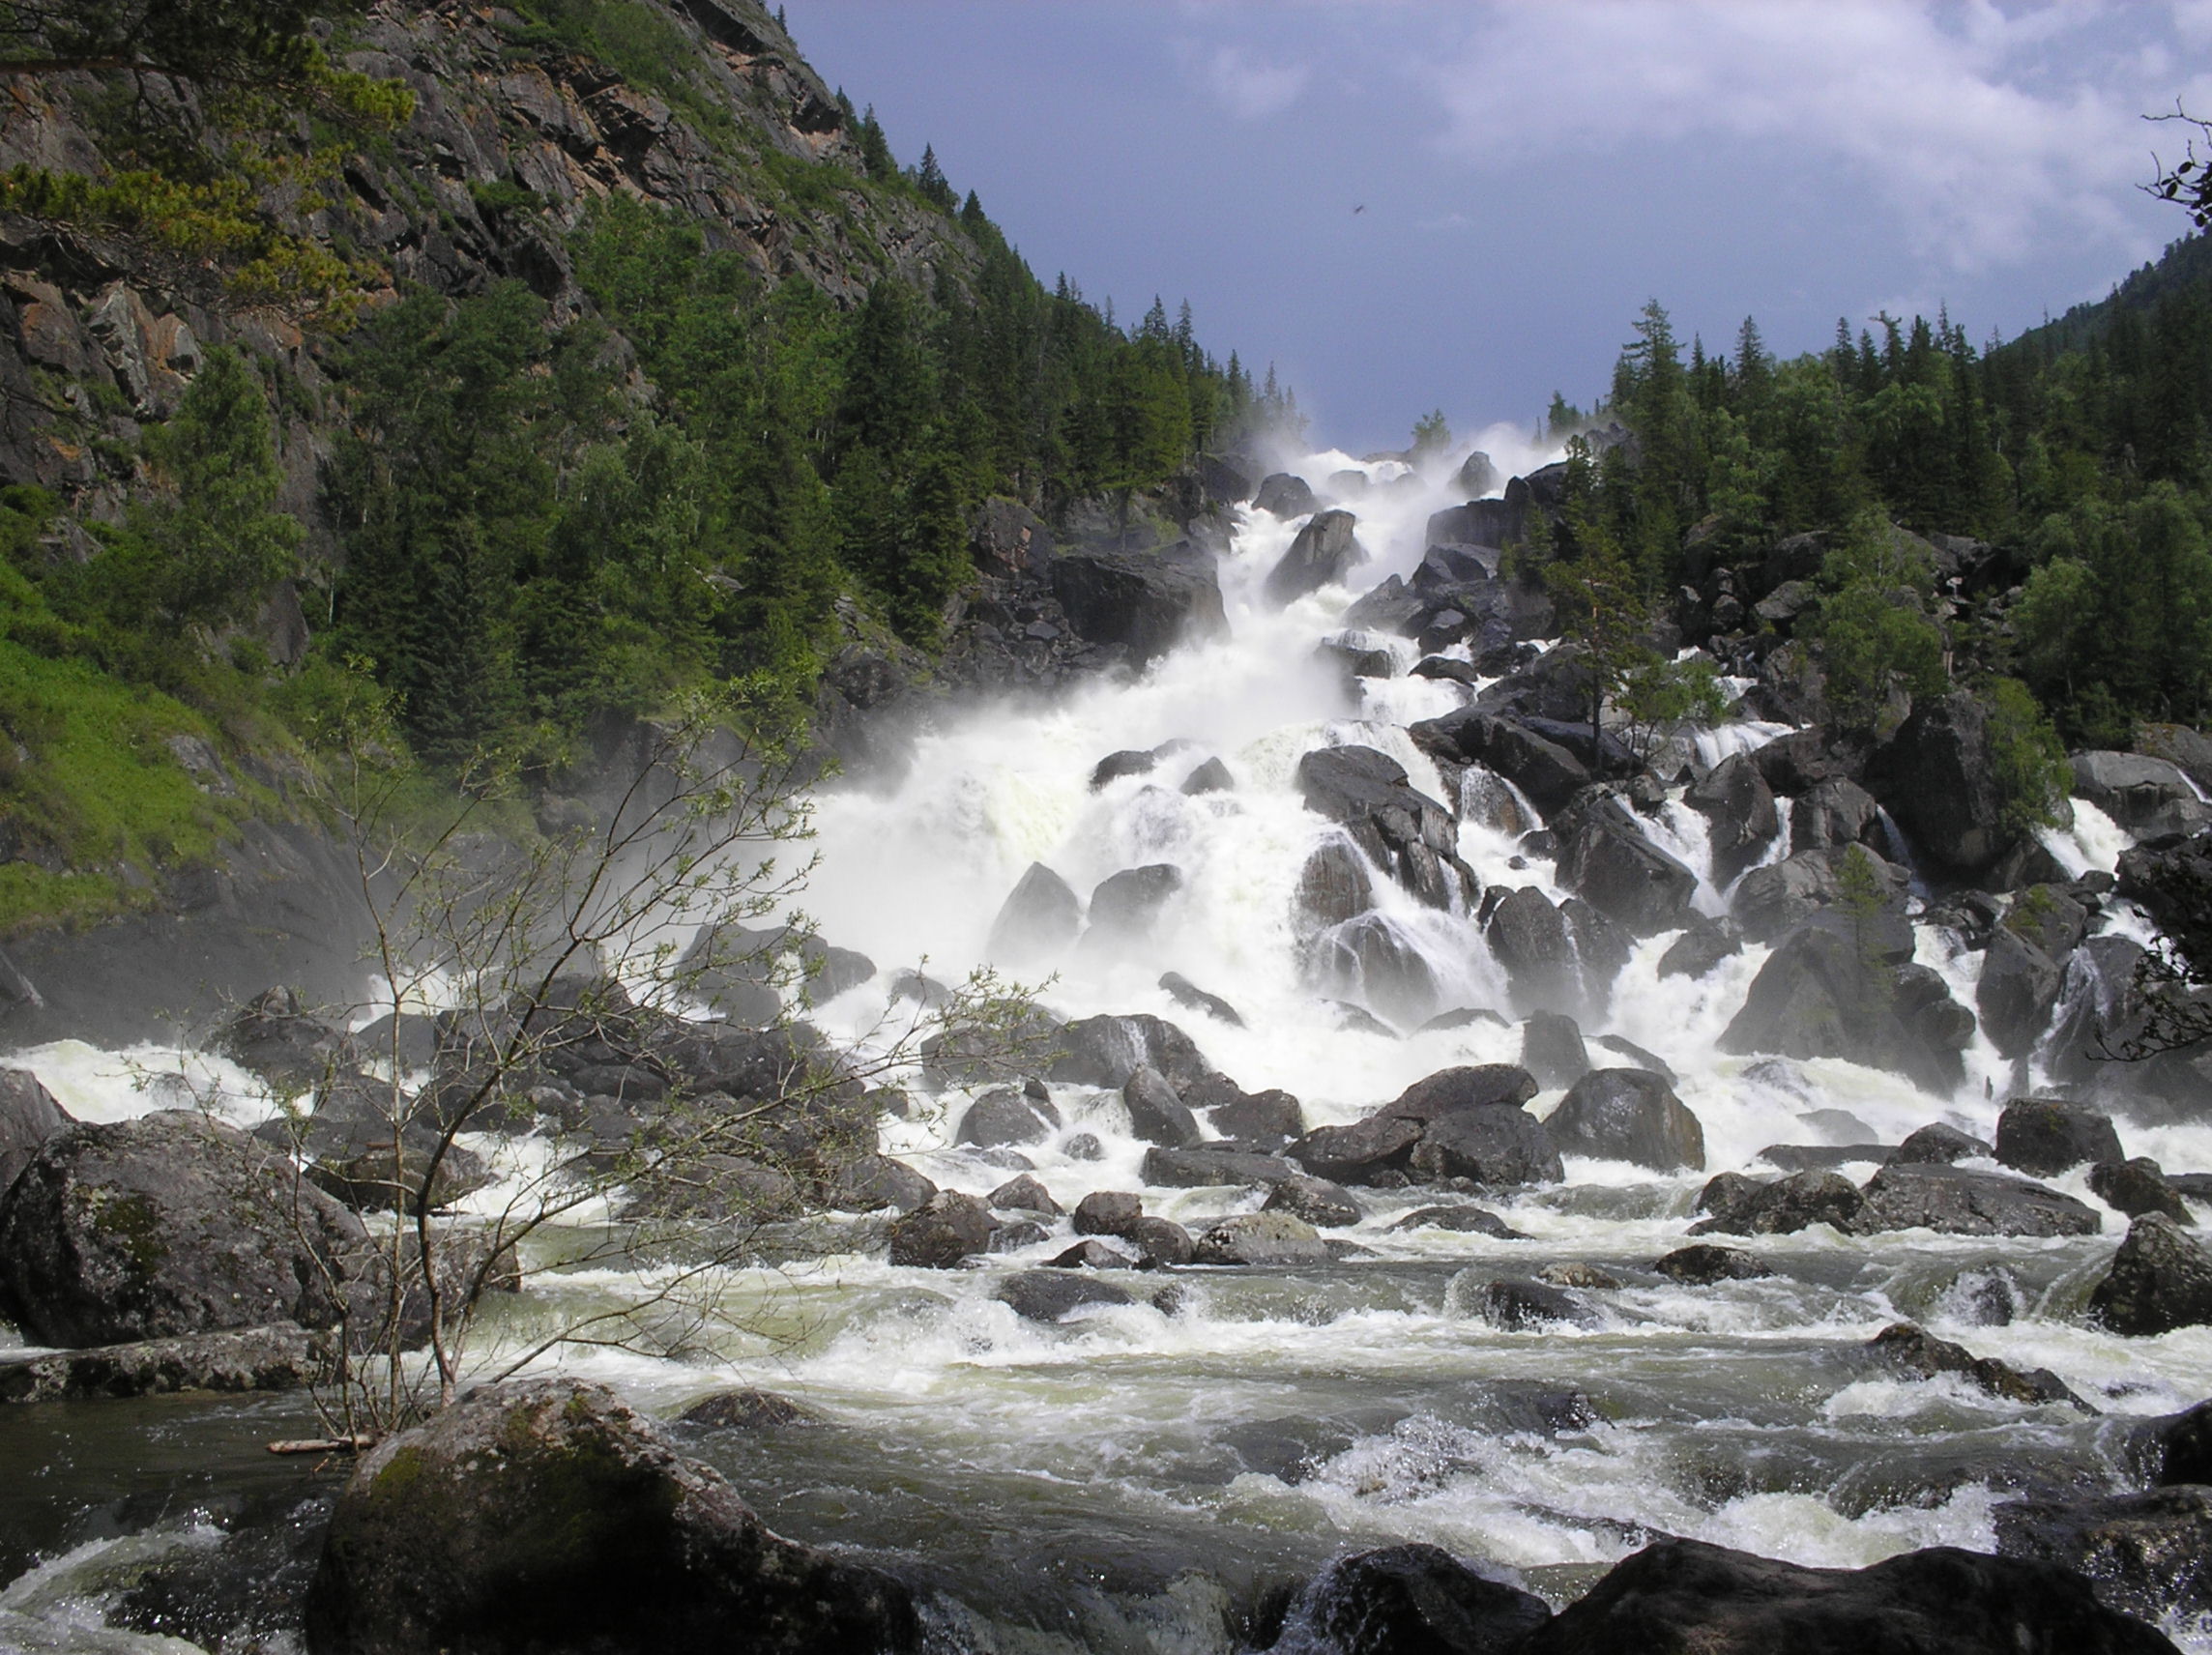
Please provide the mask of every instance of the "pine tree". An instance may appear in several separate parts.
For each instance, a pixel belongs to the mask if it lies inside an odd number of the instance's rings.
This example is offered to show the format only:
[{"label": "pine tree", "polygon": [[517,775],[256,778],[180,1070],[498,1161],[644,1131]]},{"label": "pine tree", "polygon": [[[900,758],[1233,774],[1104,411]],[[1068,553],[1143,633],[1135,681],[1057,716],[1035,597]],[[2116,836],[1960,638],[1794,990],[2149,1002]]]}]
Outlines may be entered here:
[{"label": "pine tree", "polygon": [[956,196],[941,168],[932,146],[926,144],[917,171],[917,188],[924,198],[942,211],[950,212],[954,207]]}]

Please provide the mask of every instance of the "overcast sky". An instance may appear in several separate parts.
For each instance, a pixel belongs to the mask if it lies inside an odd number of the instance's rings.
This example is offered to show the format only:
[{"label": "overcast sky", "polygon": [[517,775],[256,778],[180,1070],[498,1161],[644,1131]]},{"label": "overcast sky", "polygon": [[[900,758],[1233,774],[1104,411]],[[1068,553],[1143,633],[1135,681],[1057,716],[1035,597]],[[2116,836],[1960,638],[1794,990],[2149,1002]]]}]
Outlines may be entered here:
[{"label": "overcast sky", "polygon": [[784,0],[793,36],[822,74],[877,112],[903,162],[931,143],[955,188],[974,190],[1045,281],[1061,272],[1131,322],[1155,296],[1191,302],[1204,343],[1287,377],[1324,438],[1354,450],[1404,444],[1415,416],[1441,406],[1457,430],[1537,419],[1556,388],[1585,406],[1599,393],[1644,301],[1659,299],[1681,335],[1728,348],[1747,313],[1784,355],[1826,345],[1838,319],[1948,308],[1975,340],[2012,334],[2110,286],[2188,228],[2184,217],[2140,195],[2154,151],[2177,159],[2182,133],[2140,119],[2177,101],[2212,113],[2212,0],[2164,4],[1959,5],[1768,0],[1573,0],[1504,5],[1453,0]]}]

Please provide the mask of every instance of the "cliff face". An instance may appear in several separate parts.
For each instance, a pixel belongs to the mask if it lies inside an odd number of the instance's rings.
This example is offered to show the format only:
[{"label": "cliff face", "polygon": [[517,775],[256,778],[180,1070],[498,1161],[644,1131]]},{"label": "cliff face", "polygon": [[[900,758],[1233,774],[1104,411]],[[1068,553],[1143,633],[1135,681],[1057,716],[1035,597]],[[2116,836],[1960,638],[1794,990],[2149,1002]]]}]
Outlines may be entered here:
[{"label": "cliff face", "polygon": [[[862,160],[839,103],[765,9],[747,0],[626,0],[621,9],[639,37],[624,53],[628,74],[551,30],[498,8],[382,0],[330,45],[343,67],[402,82],[416,95],[415,114],[401,130],[346,155],[335,175],[292,191],[282,227],[357,259],[368,278],[364,305],[388,304],[403,286],[466,297],[500,279],[522,279],[564,320],[590,305],[576,285],[565,239],[596,200],[619,194],[673,209],[699,226],[709,248],[736,249],[768,280],[803,279],[850,306],[887,271],[929,291],[943,270],[957,283],[974,268],[974,251],[942,216],[906,196],[858,188]],[[0,481],[36,484],[59,495],[74,516],[114,521],[141,479],[133,452],[140,423],[172,414],[207,345],[235,342],[283,374],[279,449],[289,481],[284,506],[313,526],[324,434],[339,416],[320,365],[334,336],[277,311],[231,302],[208,266],[128,240],[0,213]],[[0,170],[20,165],[97,174],[103,165],[89,77],[17,81],[0,114]],[[90,555],[80,529],[65,520],[53,535],[55,555]]]}]

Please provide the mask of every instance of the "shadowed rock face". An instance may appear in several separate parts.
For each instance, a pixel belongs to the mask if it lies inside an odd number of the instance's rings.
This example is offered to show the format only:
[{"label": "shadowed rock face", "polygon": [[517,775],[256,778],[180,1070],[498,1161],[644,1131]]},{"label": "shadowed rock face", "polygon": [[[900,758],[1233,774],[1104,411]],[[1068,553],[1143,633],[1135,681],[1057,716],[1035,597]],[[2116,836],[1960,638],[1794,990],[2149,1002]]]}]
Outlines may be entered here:
[{"label": "shadowed rock face", "polygon": [[519,1649],[684,1650],[732,1647],[732,1628],[743,1628],[742,1647],[767,1655],[917,1648],[919,1630],[908,1590],[889,1576],[790,1542],[770,1532],[717,1470],[683,1457],[659,1429],[600,1385],[550,1380],[478,1390],[423,1426],[388,1438],[363,1460],[338,1500],[306,1605],[307,1644],[318,1655],[509,1655]]}]

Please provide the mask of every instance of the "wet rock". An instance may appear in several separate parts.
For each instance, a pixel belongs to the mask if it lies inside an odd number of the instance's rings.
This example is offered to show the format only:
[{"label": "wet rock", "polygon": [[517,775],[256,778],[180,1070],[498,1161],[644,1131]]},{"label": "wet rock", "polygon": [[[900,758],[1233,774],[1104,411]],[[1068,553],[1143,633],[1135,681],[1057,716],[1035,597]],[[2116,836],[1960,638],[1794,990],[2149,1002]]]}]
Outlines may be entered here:
[{"label": "wet rock", "polygon": [[1252,1148],[1224,1144],[1210,1144],[1182,1148],[1155,1147],[1147,1151],[1141,1174],[1148,1184],[1170,1188],[1202,1188],[1222,1185],[1277,1184],[1298,1176],[1298,1168],[1283,1157]]},{"label": "wet rock", "polygon": [[1579,1291],[1616,1291],[1623,1284],[1609,1272],[1586,1263],[1570,1261],[1549,1263],[1537,1272],[1539,1280],[1550,1285]]},{"label": "wet rock", "polygon": [[1047,1269],[1021,1271],[1004,1280],[994,1291],[993,1296],[1009,1305],[1022,1320],[1050,1324],[1058,1322],[1076,1310],[1093,1304],[1123,1305],[1135,1302],[1132,1294],[1115,1285],[1074,1270]]},{"label": "wet rock", "polygon": [[2105,1161],[2094,1164],[2088,1176],[2089,1189],[2109,1205],[2132,1218],[2158,1211],[2184,1227],[2194,1227],[2195,1219],[2182,1196],[2167,1181],[2155,1160],[2140,1157],[2124,1162]]},{"label": "wet rock", "polygon": [[1422,750],[1445,763],[1482,766],[1514,784],[1546,816],[1563,809],[1591,781],[1588,767],[1574,752],[1521,721],[1472,707],[1409,727],[1409,733]]},{"label": "wet rock", "polygon": [[2184,1326],[2212,1323],[2212,1253],[2161,1212],[2135,1218],[2104,1281],[2092,1292],[2087,1308],[2091,1319],[2124,1336],[2154,1336]]},{"label": "wet rock", "polygon": [[967,1110],[955,1136],[955,1143],[984,1148],[1044,1142],[1062,1123],[1058,1109],[1047,1099],[1033,1098],[1022,1091],[1009,1087],[993,1089],[979,1095]]},{"label": "wet rock", "polygon": [[1672,1280],[1687,1285],[1709,1286],[1722,1281],[1755,1279],[1772,1276],[1777,1273],[1767,1262],[1747,1250],[1708,1243],[1696,1243],[1674,1251],[1655,1262],[1651,1268]]},{"label": "wet rock", "polygon": [[1174,1024],[1148,1014],[1095,1016],[1067,1024],[1055,1032],[1054,1041],[1060,1052],[1049,1072],[1050,1080],[1112,1089],[1123,1088],[1140,1067],[1155,1069],[1179,1094],[1209,1080],[1216,1073],[1187,1034]]},{"label": "wet rock", "polygon": [[1611,1570],[1589,1592],[1526,1640],[1513,1655],[1650,1655],[1659,1650],[1698,1651],[1698,1655],[2168,1655],[2174,1648],[2162,1635],[2098,1603],[2087,1580],[2069,1569],[1939,1547],[1906,1553],[1858,1571],[1810,1568],[1693,1541],[1669,1539],[1648,1546]]},{"label": "wet rock", "polygon": [[1819,915],[1794,930],[1761,969],[1741,1007],[1721,1037],[1721,1050],[1733,1053],[1767,1053],[1795,1058],[1836,1057],[1899,1072],[1928,1089],[1948,1092],[1963,1074],[1959,1019],[1964,1014],[1970,1034],[1971,1016],[1947,998],[1940,978],[1910,967],[1886,964],[1872,954],[1848,918]]},{"label": "wet rock", "polygon": [[1495,1107],[1517,1108],[1533,1098],[1537,1089],[1533,1078],[1525,1068],[1510,1064],[1457,1065],[1429,1075],[1412,1085],[1380,1112],[1382,1118],[1431,1122],[1467,1110]]},{"label": "wet rock", "polygon": [[1657,969],[1660,979],[1682,975],[1695,980],[1704,977],[1724,960],[1741,953],[1744,935],[1732,919],[1695,915],[1682,934],[1662,955]]},{"label": "wet rock", "polygon": [[[1371,911],[1334,928],[1315,944],[1312,955],[1320,980],[1342,986],[1365,999],[1373,1007],[1401,1024],[1417,1026],[1434,1013],[1439,998],[1438,980],[1417,940],[1398,919]],[[1395,1037],[1397,1031],[1354,1004],[1343,1009],[1348,1025]]]},{"label": "wet rock", "polygon": [[1811,849],[1840,849],[1855,844],[1880,848],[1879,808],[1873,797],[1848,777],[1834,776],[1816,782],[1797,798],[1791,814],[1790,852],[1794,853]]},{"label": "wet rock", "polygon": [[0,1310],[38,1343],[68,1347],[110,1345],[285,1321],[326,1328],[340,1320],[348,1256],[366,1240],[359,1219],[319,1190],[300,1187],[288,1162],[244,1133],[189,1111],[161,1111],[120,1123],[75,1123],[47,1138],[0,1201]]},{"label": "wet rock", "polygon": [[1041,1218],[1018,1217],[1002,1223],[992,1234],[988,1250],[993,1255],[1002,1255],[1019,1251],[1040,1244],[1051,1238],[1052,1231]]},{"label": "wet rock", "polygon": [[2131,1445],[2132,1454],[2143,1466],[2147,1481],[2157,1485],[2212,1485],[2212,1401],[2177,1413],[2145,1422],[2138,1427]]},{"label": "wet rock", "polygon": [[1331,1254],[1311,1226],[1284,1212],[1262,1212],[1225,1219],[1208,1229],[1195,1240],[1194,1262],[1201,1264],[1275,1266],[1325,1263]]},{"label": "wet rock", "polygon": [[1143,1215],[1142,1197],[1126,1192],[1097,1191],[1083,1197],[1072,1213],[1072,1224],[1076,1234],[1124,1236]]},{"label": "wet rock", "polygon": [[1179,973],[1170,971],[1160,977],[1158,986],[1179,1005],[1188,1009],[1201,1011],[1232,1027],[1244,1028],[1243,1020],[1231,1004],[1219,997],[1202,990]]},{"label": "wet rock", "polygon": [[1572,1086],[1590,1071],[1590,1062],[1580,1028],[1573,1018],[1557,1012],[1537,1011],[1524,1023],[1521,1061],[1541,1088],[1549,1089]]},{"label": "wet rock", "polygon": [[1707,826],[1714,886],[1724,888],[1761,857],[1782,830],[1773,792],[1749,757],[1740,753],[1728,758],[1684,792],[1683,802],[1705,818]]},{"label": "wet rock", "polygon": [[1349,511],[1334,509],[1318,513],[1298,533],[1291,546],[1265,580],[1264,591],[1270,603],[1278,609],[1325,585],[1342,583],[1351,569],[1368,561],[1368,554],[1355,536],[1357,518]]},{"label": "wet rock", "polygon": [[1767,1184],[1736,1173],[1723,1173],[1707,1182],[1698,1199],[1697,1209],[1711,1216],[1691,1227],[1690,1234],[1726,1234],[1744,1235],[1792,1234],[1821,1222],[1845,1234],[1858,1234],[1866,1228],[1865,1197],[1848,1179],[1832,1172],[1801,1172]]},{"label": "wet rock", "polygon": [[1133,1134],[1143,1142],[1170,1147],[1196,1147],[1203,1137],[1195,1117],[1162,1074],[1147,1065],[1137,1069],[1121,1089],[1122,1101],[1130,1118]]},{"label": "wet rock", "polygon": [[1911,1322],[1898,1322],[1879,1331],[1867,1347],[1887,1369],[1910,1378],[1931,1379],[1946,1374],[1960,1376],[1987,1393],[2003,1400],[2031,1405],[2062,1403],[2087,1414],[2097,1411],[2047,1369],[2020,1370],[1994,1358],[1975,1358],[1964,1347],[1935,1337]]},{"label": "wet rock", "polygon": [[891,1157],[879,1154],[860,1156],[841,1167],[825,1191],[825,1204],[835,1209],[856,1212],[877,1211],[890,1206],[904,1214],[923,1205],[939,1192],[935,1183],[924,1175]]},{"label": "wet rock", "polygon": [[1085,1132],[1072,1135],[1062,1145],[1062,1153],[1072,1160],[1083,1161],[1096,1161],[1103,1158],[1104,1150],[1102,1143],[1094,1134]]},{"label": "wet rock", "polygon": [[2212,815],[2179,767],[2164,759],[2140,754],[2110,751],[2082,751],[2072,755],[2073,794],[2097,805],[2123,828],[2141,837],[2191,834],[2212,826]]},{"label": "wet rock", "polygon": [[311,1183],[357,1211],[394,1211],[412,1215],[420,1205],[438,1212],[497,1180],[481,1154],[457,1144],[442,1143],[434,1129],[403,1130],[394,1137],[389,1126],[361,1135],[340,1153],[317,1155],[307,1172]]},{"label": "wet rock", "polygon": [[1295,776],[1306,807],[1344,827],[1372,863],[1389,872],[1398,883],[1430,907],[1448,910],[1468,893],[1471,884],[1457,859],[1457,823],[1447,807],[1412,787],[1401,764],[1370,747],[1349,745],[1317,749],[1300,757]]},{"label": "wet rock", "polygon": [[1407,1214],[1390,1227],[1393,1232],[1422,1229],[1436,1229],[1456,1233],[1480,1234],[1499,1239],[1530,1239],[1528,1235],[1514,1229],[1493,1211],[1472,1205],[1427,1205]]},{"label": "wet rock", "polygon": [[1478,1188],[1494,1189],[1558,1181],[1564,1176],[1558,1151],[1541,1123],[1519,1107],[1502,1105],[1461,1110],[1429,1122],[1406,1158],[1409,1174],[1431,1182],[1462,1177]]},{"label": "wet rock", "polygon": [[1848,851],[1817,850],[1798,852],[1779,862],[1757,867],[1744,874],[1730,894],[1731,912],[1748,942],[1773,942],[1785,937],[1807,920],[1839,906],[1845,870],[1855,857],[1880,887],[1881,907],[1872,914],[1850,916],[1849,931],[1860,952],[1892,964],[1911,959],[1914,938],[1905,908],[1910,879],[1907,871],[1859,847]]},{"label": "wet rock", "polygon": [[1171,864],[1161,863],[1121,870],[1099,884],[1092,892],[1089,907],[1090,924],[1082,939],[1086,946],[1104,944],[1128,945],[1150,939],[1168,904],[1185,883],[1181,871]]},{"label": "wet rock", "polygon": [[298,995],[290,989],[274,987],[247,1003],[221,1029],[216,1042],[219,1051],[280,1089],[296,1090],[315,1086],[333,1074],[355,1066],[352,1045],[342,1031],[306,1012]]},{"label": "wet rock", "polygon": [[1311,514],[1317,508],[1317,501],[1310,487],[1303,479],[1292,474],[1276,473],[1263,479],[1254,501],[1256,507],[1283,519]]},{"label": "wet rock", "polygon": [[1136,1262],[1135,1255],[1105,1240],[1094,1236],[1084,1239],[1048,1261],[1048,1268],[1066,1269],[1123,1269],[1132,1267]]},{"label": "wet rock", "polygon": [[206,1655],[201,1646],[170,1636],[85,1626],[73,1619],[54,1619],[0,1609],[0,1647],[14,1655]]},{"label": "wet rock", "polygon": [[332,1371],[335,1355],[330,1338],[287,1321],[268,1325],[35,1355],[0,1354],[0,1402],[32,1402],[135,1397],[183,1391],[244,1392],[287,1391],[322,1382]]},{"label": "wet rock", "polygon": [[1235,791],[1235,779],[1225,763],[1218,756],[1207,760],[1193,769],[1180,785],[1179,791],[1185,796],[1192,797]]},{"label": "wet rock", "polygon": [[1195,1241],[1182,1226],[1165,1218],[1148,1216],[1139,1218],[1130,1225],[1125,1237],[1140,1252],[1139,1267],[1178,1267],[1192,1263],[1195,1256]]},{"label": "wet rock", "polygon": [[1965,1159],[1994,1157],[1994,1151],[1991,1145],[1946,1124],[1937,1122],[1915,1129],[1889,1154],[1888,1161],[1898,1164],[1952,1164]]},{"label": "wet rock", "polygon": [[1506,1278],[1491,1281],[1483,1291],[1480,1306],[1483,1319],[1505,1331],[1535,1331],[1554,1324],[1591,1326],[1600,1319],[1595,1309],[1572,1291],[1537,1281]]},{"label": "wet rock", "polygon": [[1436,1547],[1414,1543],[1361,1553],[1335,1562],[1300,1591],[1286,1615],[1282,1635],[1271,1648],[1289,1655],[1326,1649],[1332,1655],[1502,1655],[1552,1616],[1543,1599],[1484,1576]]},{"label": "wet rock", "polygon": [[1682,925],[1698,885],[1695,873],[1645,837],[1629,807],[1612,793],[1592,788],[1578,797],[1552,824],[1561,845],[1557,868],[1558,880],[1637,938],[1648,936]]},{"label": "wet rock", "polygon": [[1355,1225],[1364,1217],[1364,1211],[1351,1194],[1332,1182],[1303,1175],[1295,1175],[1276,1183],[1263,1205],[1263,1211],[1283,1212],[1318,1228],[1341,1228]]},{"label": "wet rock", "polygon": [[1114,781],[1127,776],[1149,773],[1158,766],[1160,755],[1150,750],[1121,750],[1109,755],[1095,766],[1089,782],[1090,791],[1097,793]]},{"label": "wet rock", "polygon": [[1655,1054],[1619,1035],[1597,1035],[1587,1042],[1590,1047],[1627,1060],[1623,1066],[1644,1070],[1657,1076],[1670,1087],[1678,1086],[1679,1078],[1673,1067]]},{"label": "wet rock", "polygon": [[1693,1113],[1677,1098],[1664,1078],[1641,1069],[1599,1069],[1577,1081],[1545,1122],[1545,1131],[1560,1153],[1629,1162],[1662,1172],[1703,1170],[1704,1148],[1702,1127]]},{"label": "wet rock", "polygon": [[797,1216],[805,1206],[805,1196],[797,1180],[782,1168],[749,1156],[708,1152],[669,1156],[630,1182],[630,1196],[618,1214],[625,1222],[661,1222],[683,1220],[749,1224]]},{"label": "wet rock", "polygon": [[1330,837],[1310,855],[1301,872],[1295,901],[1302,935],[1342,924],[1373,908],[1373,887],[1363,858],[1347,837]]},{"label": "wet rock", "polygon": [[1043,1185],[1032,1176],[1020,1175],[997,1187],[985,1198],[988,1206],[1001,1210],[1016,1210],[1060,1216],[1063,1211]]},{"label": "wet rock", "polygon": [[1517,1005],[1535,1010],[1578,1003],[1583,994],[1574,943],[1563,915],[1535,886],[1524,886],[1507,893],[1492,907],[1484,925],[1485,938],[1500,967],[1506,972]]},{"label": "wet rock", "polygon": [[2085,1576],[2106,1607],[2146,1621],[2193,1620],[2212,1612],[2212,1488],[2176,1486],[2137,1493],[2082,1497],[2014,1500],[1997,1507],[1994,1515],[1998,1554],[2058,1565]]},{"label": "wet rock", "polygon": [[992,1234],[999,1227],[985,1205],[973,1196],[942,1190],[922,1205],[895,1220],[889,1230],[889,1261],[892,1264],[945,1269],[957,1267],[966,1258],[988,1252]]},{"label": "wet rock", "polygon": [[1056,556],[1049,572],[1052,589],[1077,635],[1091,644],[1123,646],[1141,669],[1187,638],[1224,635],[1228,627],[1211,557],[1204,554],[1151,556],[1134,552],[1084,551]]},{"label": "wet rock", "polygon": [[717,1470],[681,1456],[660,1429],[601,1386],[556,1379],[479,1388],[422,1426],[388,1437],[362,1460],[336,1504],[306,1608],[306,1644],[320,1655],[372,1655],[434,1648],[449,1655],[491,1655],[522,1648],[713,1648],[741,1625],[750,1648],[776,1655],[831,1649],[909,1650],[919,1646],[919,1628],[907,1588],[887,1574],[792,1543],[769,1532]]},{"label": "wet rock", "polygon": [[690,1404],[676,1417],[679,1424],[704,1429],[756,1430],[817,1426],[825,1423],[825,1415],[781,1394],[751,1388],[741,1388],[714,1393]]},{"label": "wet rock", "polygon": [[0,1199],[10,1186],[44,1142],[73,1122],[29,1069],[0,1068]]},{"label": "wet rock", "polygon": [[1359,1123],[1315,1129],[1290,1147],[1288,1154],[1316,1176],[1348,1184],[1374,1184],[1387,1175],[1432,1179],[1465,1177],[1489,1188],[1560,1179],[1559,1158],[1541,1124],[1519,1106],[1535,1092],[1533,1078],[1517,1065],[1478,1065],[1443,1070],[1412,1085],[1401,1097]]},{"label": "wet rock", "polygon": [[1272,1089],[1258,1093],[1242,1094],[1208,1109],[1208,1121],[1223,1137],[1277,1148],[1301,1135],[1305,1129],[1300,1100],[1286,1091]]},{"label": "wet rock", "polygon": [[2085,1163],[2124,1160],[2124,1150],[2108,1115],[2063,1099],[2027,1098],[2009,1102],[1999,1116],[1995,1139],[1995,1157],[2001,1164],[2035,1176],[2052,1176]]},{"label": "wet rock", "polygon": [[2019,834],[2006,827],[2006,801],[1988,730],[1988,710],[1972,693],[1958,691],[1916,706],[1891,741],[1870,765],[1866,783],[1927,856],[1949,872],[1968,877],[1981,873],[2011,848]]},{"label": "wet rock", "polygon": [[1082,901],[1064,880],[1041,863],[1033,862],[1003,905],[993,924],[987,946],[991,958],[1012,962],[1052,959],[1073,944],[1084,921]]},{"label": "wet rock", "polygon": [[2062,983],[2062,968],[2036,946],[2001,925],[1993,932],[1976,989],[1976,1003],[1982,1026],[2001,1055],[2014,1059],[2028,1053],[2049,1024]]},{"label": "wet rock", "polygon": [[1871,1143],[1847,1145],[1770,1145],[1761,1148],[1756,1158],[1787,1173],[1835,1170],[1857,1163],[1881,1163],[1889,1159],[1890,1146]]},{"label": "wet rock", "polygon": [[1949,1166],[1894,1163],[1884,1166],[1864,1187],[1868,1228],[1884,1231],[1925,1227],[1944,1234],[2038,1235],[2091,1234],[2102,1230],[2097,1212],[2073,1198],[2023,1178]]}]

